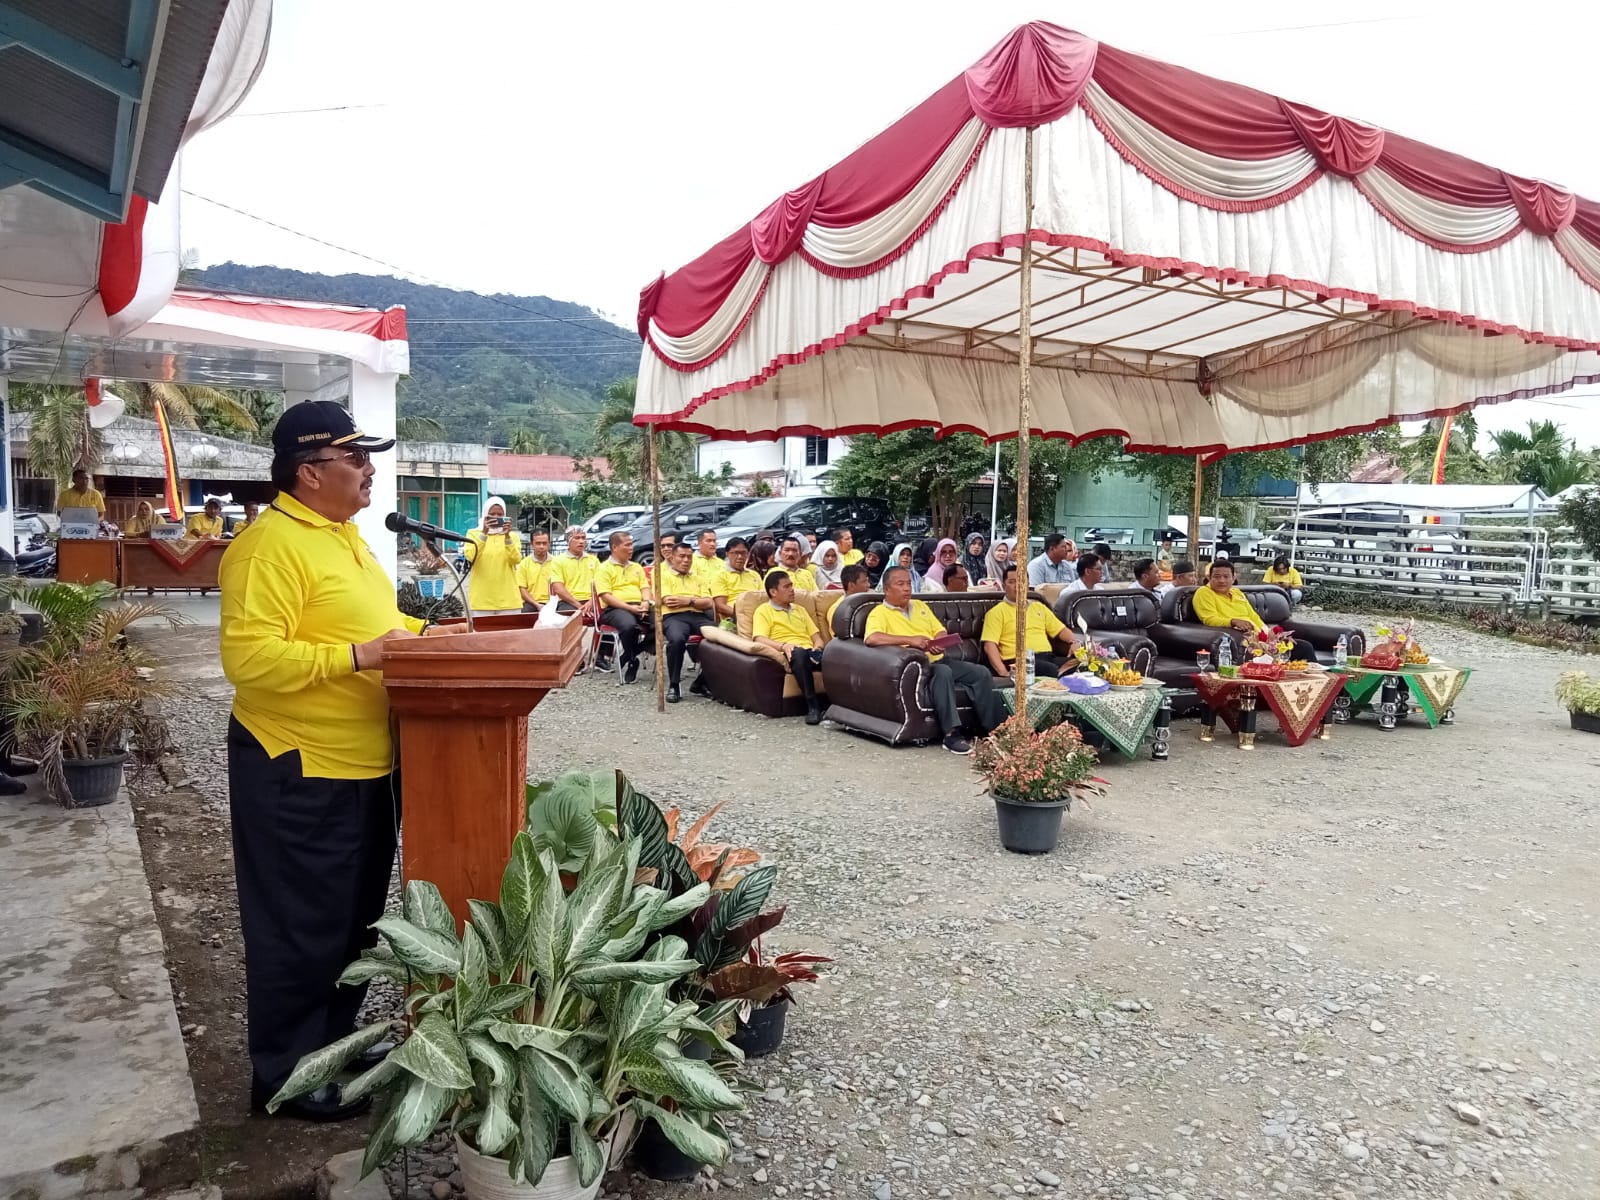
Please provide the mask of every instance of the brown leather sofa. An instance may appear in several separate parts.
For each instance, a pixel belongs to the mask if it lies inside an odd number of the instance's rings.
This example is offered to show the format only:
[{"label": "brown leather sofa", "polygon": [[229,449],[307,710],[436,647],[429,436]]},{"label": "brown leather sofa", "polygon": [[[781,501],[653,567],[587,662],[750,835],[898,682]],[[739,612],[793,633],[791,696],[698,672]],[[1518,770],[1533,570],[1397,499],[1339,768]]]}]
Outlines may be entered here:
[{"label": "brown leather sofa", "polygon": [[[743,594],[735,604],[735,632],[713,626],[705,628],[699,651],[701,676],[712,696],[724,704],[773,717],[804,715],[807,708],[799,685],[787,667],[786,659],[773,649],[754,642],[751,635],[754,610],[768,598],[763,592]],[[825,622],[828,608],[843,597],[839,591],[796,591],[795,602],[810,612],[826,643],[833,635]],[[820,701],[826,704],[827,681],[824,672],[814,675]]]},{"label": "brown leather sofa", "polygon": [[[1077,635],[1082,636],[1084,625],[1093,641],[1117,647],[1136,671],[1169,684],[1187,683],[1162,658],[1148,631],[1160,621],[1160,602],[1154,593],[1131,585],[1060,594],[1055,605],[1055,615]],[[1161,674],[1164,666],[1168,668],[1168,675]]]},{"label": "brown leather sofa", "polygon": [[[1161,596],[1161,621],[1147,631],[1163,659],[1187,659],[1189,671],[1193,671],[1195,650],[1207,649],[1216,663],[1219,643],[1226,637],[1234,642],[1233,657],[1236,662],[1242,658],[1243,643],[1238,634],[1205,625],[1194,615],[1192,599],[1199,587],[1187,586],[1169,590]],[[1367,638],[1359,628],[1309,622],[1295,616],[1288,592],[1275,584],[1247,584],[1238,586],[1265,623],[1289,629],[1316,649],[1319,663],[1333,665],[1333,650],[1341,634],[1347,638],[1348,654],[1365,653]]]}]

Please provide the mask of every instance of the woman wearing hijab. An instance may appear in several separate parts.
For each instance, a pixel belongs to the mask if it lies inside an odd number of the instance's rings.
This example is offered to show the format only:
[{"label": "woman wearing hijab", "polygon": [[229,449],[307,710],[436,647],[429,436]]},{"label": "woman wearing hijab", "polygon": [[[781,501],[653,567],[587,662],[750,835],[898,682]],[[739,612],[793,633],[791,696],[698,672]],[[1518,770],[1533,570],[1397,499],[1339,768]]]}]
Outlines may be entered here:
[{"label": "woman wearing hijab", "polygon": [[923,540],[916,544],[913,550],[913,569],[921,576],[926,576],[934,561],[938,540],[930,537]]},{"label": "woman wearing hijab", "polygon": [[485,504],[479,528],[469,531],[468,540],[462,544],[463,556],[473,565],[468,580],[468,605],[475,615],[522,611],[521,593],[515,579],[515,569],[523,556],[520,536],[507,519],[505,501],[492,495]]},{"label": "woman wearing hijab", "polygon": [[888,566],[889,549],[887,545],[879,540],[870,543],[864,554],[863,565],[868,568],[870,585],[875,589],[879,586],[883,570]]},{"label": "woman wearing hijab", "polygon": [[998,538],[990,549],[985,561],[985,570],[983,578],[985,584],[1002,589],[1006,566],[1010,563],[1016,538]]},{"label": "woman wearing hijab", "polygon": [[130,538],[147,538],[152,528],[159,523],[150,500],[139,500],[134,514],[122,527],[123,536]]},{"label": "woman wearing hijab", "polygon": [[770,538],[761,538],[752,545],[750,551],[750,569],[756,571],[763,579],[775,564],[777,552],[777,544]]},{"label": "woman wearing hijab", "polygon": [[971,586],[977,587],[987,574],[987,567],[985,553],[987,549],[987,540],[982,533],[974,532],[966,540],[966,548],[961,556],[960,561],[966,571]]},{"label": "woman wearing hijab", "polygon": [[910,543],[898,543],[890,554],[884,564],[886,570],[890,567],[902,567],[910,572],[913,594],[920,593],[923,589],[923,575],[916,569],[914,552]]},{"label": "woman wearing hijab", "polygon": [[843,590],[842,572],[845,566],[842,554],[833,540],[825,540],[818,543],[812,556],[811,565],[816,580],[817,590]]},{"label": "woman wearing hijab", "polygon": [[956,563],[959,553],[959,546],[953,539],[945,538],[937,542],[932,556],[933,560],[925,575],[924,591],[941,592],[946,590],[944,583],[944,575],[948,568]]}]

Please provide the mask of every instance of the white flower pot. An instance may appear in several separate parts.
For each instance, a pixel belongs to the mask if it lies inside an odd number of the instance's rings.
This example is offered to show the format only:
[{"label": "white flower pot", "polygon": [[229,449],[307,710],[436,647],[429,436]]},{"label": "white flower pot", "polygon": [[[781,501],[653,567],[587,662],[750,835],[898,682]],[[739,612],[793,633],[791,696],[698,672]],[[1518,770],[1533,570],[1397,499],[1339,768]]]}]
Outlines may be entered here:
[{"label": "white flower pot", "polygon": [[[586,1188],[580,1183],[577,1162],[570,1155],[552,1159],[538,1185],[531,1185],[511,1179],[506,1159],[481,1154],[458,1137],[454,1140],[468,1200],[592,1200],[599,1192],[604,1173]],[[609,1162],[610,1142],[609,1137],[601,1143],[602,1153]]]}]

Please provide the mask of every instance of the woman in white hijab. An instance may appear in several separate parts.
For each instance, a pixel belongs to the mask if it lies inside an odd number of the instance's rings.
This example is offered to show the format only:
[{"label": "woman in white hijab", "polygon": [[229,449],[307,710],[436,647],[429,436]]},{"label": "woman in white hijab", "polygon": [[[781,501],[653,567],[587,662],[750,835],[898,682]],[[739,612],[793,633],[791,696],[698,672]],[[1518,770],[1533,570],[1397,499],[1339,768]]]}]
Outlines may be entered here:
[{"label": "woman in white hijab", "polygon": [[474,615],[521,611],[522,603],[521,594],[515,579],[515,569],[524,555],[520,536],[507,518],[507,508],[502,498],[490,496],[484,506],[480,526],[469,531],[468,540],[462,544],[462,552],[472,567],[468,580],[468,603]]},{"label": "woman in white hijab", "polygon": [[885,570],[894,567],[902,567],[908,570],[911,579],[913,594],[920,593],[923,589],[923,577],[916,569],[914,563],[914,546],[910,543],[899,543],[894,547],[885,563]]},{"label": "woman in white hijab", "polygon": [[835,542],[831,540],[822,540],[817,546],[811,556],[811,564],[816,580],[817,590],[844,589],[841,575],[845,565]]}]

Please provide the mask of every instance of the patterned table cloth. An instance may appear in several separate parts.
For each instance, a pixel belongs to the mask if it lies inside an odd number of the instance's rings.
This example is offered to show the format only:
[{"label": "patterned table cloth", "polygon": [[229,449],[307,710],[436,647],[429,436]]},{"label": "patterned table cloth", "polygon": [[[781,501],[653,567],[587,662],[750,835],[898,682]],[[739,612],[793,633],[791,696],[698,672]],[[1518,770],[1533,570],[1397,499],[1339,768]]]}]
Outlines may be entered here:
[{"label": "patterned table cloth", "polygon": [[1254,744],[1257,701],[1264,701],[1268,709],[1277,719],[1284,737],[1292,747],[1302,746],[1318,733],[1325,738],[1328,713],[1344,689],[1344,677],[1331,673],[1289,674],[1277,681],[1228,678],[1212,673],[1197,673],[1190,675],[1207,710],[1201,733],[1202,740],[1210,740],[1216,717],[1220,716],[1231,732],[1238,734],[1241,748],[1250,749]]},{"label": "patterned table cloth", "polygon": [[[1134,690],[1111,690],[1095,695],[1084,695],[1053,688],[1036,687],[1028,690],[1028,714],[1035,731],[1063,722],[1073,714],[1102,734],[1110,744],[1127,757],[1135,757],[1145,737],[1155,727],[1152,759],[1167,759],[1170,704],[1166,688],[1144,687]],[[1015,697],[1012,688],[996,689],[1010,711],[1015,712]]]},{"label": "patterned table cloth", "polygon": [[1406,703],[1407,692],[1431,728],[1453,723],[1453,707],[1471,675],[1471,669],[1437,664],[1426,664],[1387,671],[1362,667],[1334,667],[1332,671],[1344,679],[1343,694],[1336,703],[1333,720],[1342,724],[1361,711],[1376,710],[1381,728],[1394,729],[1397,720],[1409,715],[1412,706]]}]

